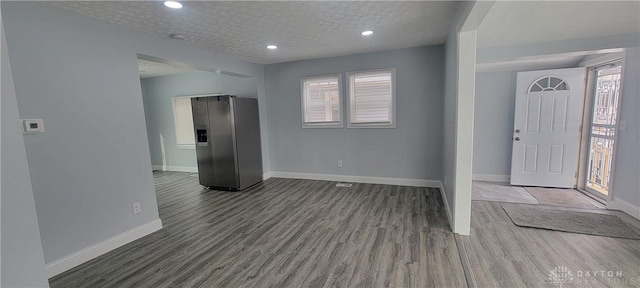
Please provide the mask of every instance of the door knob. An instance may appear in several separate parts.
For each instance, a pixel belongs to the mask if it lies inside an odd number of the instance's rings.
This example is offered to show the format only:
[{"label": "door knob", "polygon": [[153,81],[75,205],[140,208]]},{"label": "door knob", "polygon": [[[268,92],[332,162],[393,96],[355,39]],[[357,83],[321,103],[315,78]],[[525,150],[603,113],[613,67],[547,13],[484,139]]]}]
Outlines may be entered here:
[{"label": "door knob", "polygon": [[515,141],[520,141],[520,137],[515,137]]}]

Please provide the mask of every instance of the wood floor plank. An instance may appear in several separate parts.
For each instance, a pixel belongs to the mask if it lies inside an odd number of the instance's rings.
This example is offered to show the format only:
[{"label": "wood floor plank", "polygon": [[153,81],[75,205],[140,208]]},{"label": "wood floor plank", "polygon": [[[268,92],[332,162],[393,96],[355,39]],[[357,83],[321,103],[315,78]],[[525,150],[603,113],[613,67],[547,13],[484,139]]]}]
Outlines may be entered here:
[{"label": "wood floor plank", "polygon": [[[558,283],[551,282],[550,277],[551,271],[557,267],[565,267],[572,272],[572,281],[562,284],[563,287],[638,287],[640,280],[640,240],[624,239],[564,232],[520,227],[514,225],[500,206],[500,202],[472,201],[471,236],[460,236],[468,255],[470,265],[478,287],[558,287]],[[598,213],[613,214],[626,221],[636,229],[640,226],[640,222],[621,212],[603,209]],[[587,276],[588,271],[604,271],[605,275]],[[606,275],[613,272],[613,276]],[[571,210],[578,208],[565,208]]]},{"label": "wood floor plank", "polygon": [[350,188],[335,187],[336,182],[273,178],[241,192],[233,192],[204,189],[192,173],[170,172],[154,172],[159,213],[164,225],[162,230],[135,241],[50,279],[50,287],[409,287],[465,287],[465,282],[452,233],[449,229],[439,189],[356,183]]}]

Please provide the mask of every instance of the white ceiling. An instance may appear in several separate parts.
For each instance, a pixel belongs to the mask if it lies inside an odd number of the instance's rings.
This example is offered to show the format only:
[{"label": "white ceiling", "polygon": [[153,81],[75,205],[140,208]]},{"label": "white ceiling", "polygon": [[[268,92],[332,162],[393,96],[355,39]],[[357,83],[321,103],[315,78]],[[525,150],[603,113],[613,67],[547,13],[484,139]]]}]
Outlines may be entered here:
[{"label": "white ceiling", "polygon": [[[290,1],[278,2],[262,1],[258,2],[232,1],[225,2],[211,1],[183,2],[184,9],[175,10],[164,7],[161,1],[52,1],[47,3],[85,15],[164,37],[172,33],[182,33],[185,37],[184,42],[220,53],[231,55],[256,63],[267,64],[307,59],[320,58],[444,43],[449,29],[449,24],[457,4],[449,1],[392,2],[322,1]],[[359,35],[363,30],[374,30],[374,35],[367,37]],[[266,50],[268,44],[278,45],[278,50]]]},{"label": "white ceiling", "polygon": [[633,33],[640,33],[640,1],[628,1],[624,2],[614,1],[535,1],[531,2],[513,1],[497,1],[478,29],[478,47],[489,47],[519,45],[548,42],[569,39],[574,39]]},{"label": "white ceiling", "polygon": [[161,76],[165,76],[179,74],[188,72],[199,71],[199,70],[192,68],[179,66],[166,63],[162,63],[143,59],[138,59],[138,63],[140,78],[148,78]]}]

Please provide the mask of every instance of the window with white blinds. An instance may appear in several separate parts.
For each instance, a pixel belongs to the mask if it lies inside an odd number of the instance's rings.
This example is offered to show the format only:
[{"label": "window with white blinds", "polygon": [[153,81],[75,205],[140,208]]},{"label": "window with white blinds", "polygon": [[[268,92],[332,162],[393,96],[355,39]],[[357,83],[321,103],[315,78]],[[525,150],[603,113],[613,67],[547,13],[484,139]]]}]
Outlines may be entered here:
[{"label": "window with white blinds", "polygon": [[341,107],[341,75],[328,75],[326,76],[307,77],[301,79],[302,101],[302,108],[303,128],[343,127]]},{"label": "window with white blinds", "polygon": [[388,69],[384,70],[368,71],[347,73],[349,99],[348,103],[349,107],[348,127],[395,128],[395,69]]},{"label": "window with white blinds", "polygon": [[176,140],[177,144],[179,148],[186,148],[195,147],[195,141],[193,121],[192,114],[191,101],[191,97],[172,97],[173,105],[174,117]]}]

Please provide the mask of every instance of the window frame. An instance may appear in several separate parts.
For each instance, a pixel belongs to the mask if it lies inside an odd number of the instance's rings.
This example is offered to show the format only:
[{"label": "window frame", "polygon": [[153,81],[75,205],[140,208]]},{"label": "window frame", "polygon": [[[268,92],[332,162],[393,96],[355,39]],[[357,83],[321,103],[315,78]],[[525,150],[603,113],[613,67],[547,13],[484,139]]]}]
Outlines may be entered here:
[{"label": "window frame", "polygon": [[[347,95],[346,99],[347,123],[347,128],[396,128],[396,68],[387,68],[383,69],[346,72],[346,90]],[[391,75],[391,102],[389,123],[352,123],[352,109],[353,105],[351,75],[373,73],[375,72],[389,72]]]},{"label": "window frame", "polygon": [[[301,112],[302,128],[344,128],[343,103],[343,85],[342,73],[336,74],[329,74],[300,77],[300,96]],[[337,78],[338,82],[338,122],[324,122],[318,123],[306,122],[305,119],[306,108],[305,103],[305,81],[313,79],[331,78],[332,77]]]}]

